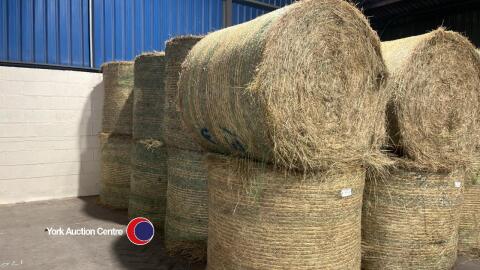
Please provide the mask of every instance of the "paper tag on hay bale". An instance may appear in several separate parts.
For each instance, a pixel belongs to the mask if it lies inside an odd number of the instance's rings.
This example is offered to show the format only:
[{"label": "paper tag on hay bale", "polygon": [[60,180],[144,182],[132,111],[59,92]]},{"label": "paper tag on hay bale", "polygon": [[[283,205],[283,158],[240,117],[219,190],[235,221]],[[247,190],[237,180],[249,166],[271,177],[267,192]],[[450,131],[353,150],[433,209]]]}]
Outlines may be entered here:
[{"label": "paper tag on hay bale", "polygon": [[342,198],[348,197],[352,196],[353,192],[352,194],[352,188],[345,188],[341,190],[340,194]]},{"label": "paper tag on hay bale", "polygon": [[462,184],[461,181],[456,181],[454,182],[455,188],[461,188]]}]

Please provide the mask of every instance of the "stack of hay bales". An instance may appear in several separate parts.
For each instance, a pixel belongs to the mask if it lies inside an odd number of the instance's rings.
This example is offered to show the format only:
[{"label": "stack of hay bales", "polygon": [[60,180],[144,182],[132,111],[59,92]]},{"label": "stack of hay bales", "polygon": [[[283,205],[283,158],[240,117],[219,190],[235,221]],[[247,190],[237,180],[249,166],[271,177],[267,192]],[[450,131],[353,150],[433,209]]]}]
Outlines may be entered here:
[{"label": "stack of hay bales", "polygon": [[101,146],[102,173],[100,197],[100,203],[106,206],[118,209],[126,209],[128,206],[128,200],[130,185],[130,155],[132,136],[132,112],[133,66],[133,62],[111,62],[103,65],[102,69],[105,94],[104,99],[103,114],[102,133],[100,134]]},{"label": "stack of hay bales", "polygon": [[209,154],[208,161],[208,269],[360,269],[361,213],[365,165],[381,168],[385,161],[378,152],[379,137],[382,133],[386,95],[381,91],[386,71],[381,55],[379,39],[363,15],[353,6],[342,0],[305,0],[275,11],[249,22],[209,34],[195,45],[184,62],[179,85],[181,111],[185,123],[194,138],[205,150],[220,154]]},{"label": "stack of hay bales", "polygon": [[130,188],[129,213],[130,218],[139,217],[148,218],[162,233],[165,219],[167,181],[167,153],[164,145],[163,126],[165,90],[164,84],[165,74],[165,56],[163,52],[142,54],[135,59],[134,74],[133,133],[134,144],[131,157],[132,169]]},{"label": "stack of hay bales", "polygon": [[[472,165],[466,172],[464,198],[464,203],[462,209],[459,233],[459,251],[461,254],[478,258],[480,257],[480,163],[479,146],[477,146],[475,156],[473,160]],[[480,50],[477,49],[477,52],[480,56]]]},{"label": "stack of hay bales", "polygon": [[391,76],[387,89],[392,95],[387,107],[387,128],[391,150],[397,155],[394,159],[396,165],[386,174],[369,174],[365,188],[363,215],[362,219],[363,255],[363,269],[451,269],[455,263],[457,252],[458,230],[464,183],[463,171],[471,160],[476,141],[479,97],[478,92],[479,78],[470,74],[478,74],[480,63],[472,45],[467,39],[456,33],[439,29],[428,34],[382,43],[382,51]]},{"label": "stack of hay bales", "polygon": [[188,133],[182,120],[178,105],[178,89],[177,85],[182,63],[190,50],[201,38],[193,36],[178,37],[168,41],[166,45],[166,72],[165,89],[166,93],[165,108],[165,140],[168,150],[168,177],[167,200],[167,210],[165,224],[165,244],[167,252],[171,255],[179,255],[191,261],[204,261],[206,257],[208,212],[207,207],[207,195],[206,168],[203,162],[203,154],[201,148],[196,144]]}]

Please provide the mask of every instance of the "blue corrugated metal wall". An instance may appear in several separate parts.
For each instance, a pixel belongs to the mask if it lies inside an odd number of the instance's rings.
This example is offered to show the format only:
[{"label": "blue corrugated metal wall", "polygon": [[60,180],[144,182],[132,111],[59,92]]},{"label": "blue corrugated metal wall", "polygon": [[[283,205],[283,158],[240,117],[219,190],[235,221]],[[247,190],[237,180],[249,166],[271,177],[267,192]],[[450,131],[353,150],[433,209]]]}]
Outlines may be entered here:
[{"label": "blue corrugated metal wall", "polygon": [[[267,10],[249,5],[243,4],[241,0],[233,2],[232,24],[237,24],[245,22],[251,20],[268,12]],[[281,7],[290,4],[296,0],[261,0],[258,2],[263,2],[274,6]]]},{"label": "blue corrugated metal wall", "polygon": [[[97,68],[106,61],[121,60],[130,60],[142,52],[155,50],[160,51],[164,49],[165,41],[173,36],[189,34],[202,34],[223,28],[223,0],[92,0],[93,42],[93,66]],[[78,67],[90,67],[90,31],[89,0],[0,0],[0,61],[49,64]],[[241,3],[241,0],[236,0],[233,5],[232,20],[234,24],[245,22],[265,13],[265,9]],[[294,0],[260,0],[271,5],[284,6]]]},{"label": "blue corrugated metal wall", "polygon": [[166,40],[175,36],[187,34],[203,34],[221,28],[223,24],[222,15],[222,0],[165,0],[161,1],[147,0],[96,0],[93,7],[94,27],[93,31],[94,49],[94,61],[96,68],[106,61],[119,60],[130,60],[142,52],[155,50],[160,51],[164,50]]},{"label": "blue corrugated metal wall", "polygon": [[16,62],[54,64],[72,66],[90,66],[89,58],[88,17],[88,0],[0,0],[0,60]]}]

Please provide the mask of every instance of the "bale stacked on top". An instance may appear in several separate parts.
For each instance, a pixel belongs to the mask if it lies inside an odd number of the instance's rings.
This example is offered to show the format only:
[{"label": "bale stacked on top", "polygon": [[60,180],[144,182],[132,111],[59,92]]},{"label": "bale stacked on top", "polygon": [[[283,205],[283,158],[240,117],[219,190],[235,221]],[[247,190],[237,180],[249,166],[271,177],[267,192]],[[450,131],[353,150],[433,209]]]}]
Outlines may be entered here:
[{"label": "bale stacked on top", "polygon": [[287,269],[360,269],[361,257],[360,251],[361,215],[365,170],[359,167],[343,171],[305,175],[301,173],[292,173],[276,170],[265,164],[210,153],[208,158],[209,228],[208,251],[208,270],[239,269],[260,269],[264,270]]},{"label": "bale stacked on top", "polygon": [[136,57],[134,67],[135,74],[134,79],[133,119],[133,135],[134,139],[163,139],[164,127],[164,122],[165,86],[165,52],[153,52],[151,53],[145,53]]},{"label": "bale stacked on top", "polygon": [[133,62],[111,62],[103,65],[102,68],[105,95],[104,100],[103,113],[101,141],[102,165],[102,175],[100,197],[100,203],[110,207],[124,209],[128,207],[128,203],[130,176],[130,158],[132,126],[132,110],[133,66]]},{"label": "bale stacked on top", "polygon": [[165,135],[165,142],[168,147],[200,152],[202,151],[201,147],[194,141],[189,133],[181,116],[181,112],[179,106],[179,93],[178,88],[179,78],[181,71],[181,66],[190,50],[203,37],[197,36],[180,36],[167,41],[166,46],[166,68],[165,91],[165,116],[164,121],[166,127],[164,131]]},{"label": "bale stacked on top", "polygon": [[338,166],[379,162],[372,157],[372,144],[376,142],[375,133],[382,123],[377,120],[385,101],[379,91],[386,73],[380,50],[378,38],[363,15],[346,1],[332,0],[305,0],[267,14],[249,22],[209,34],[194,47],[184,63],[179,86],[181,90],[181,105],[185,122],[196,140],[208,151],[248,157],[287,168],[305,170],[323,170]]},{"label": "bale stacked on top", "polygon": [[[459,251],[461,254],[475,257],[480,257],[480,163],[479,146],[477,146],[475,156],[471,167],[467,171],[466,176],[464,198],[464,203],[462,208],[459,232]],[[480,49],[476,52],[480,54]]]},{"label": "bale stacked on top", "polygon": [[388,84],[388,88],[393,96],[388,106],[387,115],[389,125],[388,129],[393,147],[397,153],[432,171],[450,171],[455,168],[465,166],[470,161],[477,142],[476,137],[471,135],[478,133],[479,129],[476,122],[479,101],[478,88],[480,81],[479,77],[471,74],[478,74],[479,68],[479,58],[474,49],[473,45],[464,37],[454,32],[445,30],[441,28],[428,34],[382,43],[382,49],[388,69],[393,75]]},{"label": "bale stacked on top", "polygon": [[187,131],[182,119],[178,106],[178,89],[177,85],[182,63],[190,50],[202,37],[186,36],[172,39],[167,42],[166,49],[166,74],[165,89],[166,93],[165,108],[165,135],[168,152],[168,177],[167,200],[167,211],[165,225],[165,245],[168,253],[172,255],[180,255],[192,261],[202,261],[206,259],[207,224],[208,220],[206,171],[203,163],[201,149],[193,140]]},{"label": "bale stacked on top", "polygon": [[464,197],[464,202],[462,207],[459,230],[459,252],[464,255],[480,258],[480,162],[479,164],[480,157],[476,156],[475,161],[469,170],[466,175]]},{"label": "bale stacked on top", "polygon": [[477,86],[480,82],[478,76],[470,76],[478,73],[480,66],[479,59],[468,40],[456,33],[439,29],[428,34],[382,43],[382,51],[391,75],[386,89],[393,94],[387,108],[387,132],[390,138],[390,147],[401,158],[396,158],[396,168],[392,168],[388,174],[381,176],[373,174],[367,178],[362,222],[363,250],[363,269],[450,269],[455,262],[458,236],[459,215],[463,194],[463,170],[471,160],[478,130],[475,120],[478,116],[478,97]]},{"label": "bale stacked on top", "polygon": [[103,116],[102,130],[104,133],[108,133],[128,135],[132,135],[132,121],[133,99],[132,92],[133,88],[133,62],[110,62],[103,65],[101,69],[103,74],[104,89],[105,93],[104,97]]},{"label": "bale stacked on top", "polygon": [[129,213],[129,217],[145,217],[151,220],[153,224],[163,232],[163,228],[165,219],[166,203],[167,175],[167,153],[164,144],[163,131],[164,127],[163,120],[164,112],[165,90],[164,84],[165,74],[165,56],[163,52],[157,52],[142,54],[136,58],[134,68],[135,72],[134,87],[133,126],[133,137],[135,141],[132,153],[132,170],[130,190]]}]

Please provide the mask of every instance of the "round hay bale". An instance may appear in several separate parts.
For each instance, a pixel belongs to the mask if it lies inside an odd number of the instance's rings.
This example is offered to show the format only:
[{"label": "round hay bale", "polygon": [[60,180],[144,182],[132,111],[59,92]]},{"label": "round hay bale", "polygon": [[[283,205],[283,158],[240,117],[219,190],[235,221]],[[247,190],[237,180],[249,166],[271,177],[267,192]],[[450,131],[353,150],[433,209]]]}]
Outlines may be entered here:
[{"label": "round hay bale", "polygon": [[362,268],[366,270],[375,269],[410,269],[415,270],[426,269],[453,269],[457,256],[458,230],[461,206],[463,198],[463,176],[452,174],[432,173],[406,169],[405,168],[392,169],[388,175],[381,177],[368,174],[365,188],[362,221]]},{"label": "round hay bale", "polygon": [[208,198],[207,189],[207,175],[202,153],[178,149],[169,149],[168,154],[168,177],[167,200],[167,211],[165,225],[165,245],[168,254],[175,256],[179,255],[193,262],[204,261],[206,258],[208,213],[207,202]]},{"label": "round hay bale", "polygon": [[471,74],[480,74],[480,59],[471,43],[464,37],[457,33],[440,29],[426,34],[382,43],[382,51],[391,76],[387,86],[388,92],[392,93],[392,98],[389,103],[387,111],[388,127],[388,132],[391,142],[391,146],[399,156],[407,157],[419,165],[430,168],[431,171],[452,171],[459,167],[468,165],[478,140],[479,128],[475,121],[479,117],[478,108],[479,102],[478,85],[480,85],[480,76]]},{"label": "round hay bale", "polygon": [[131,145],[132,141],[131,136],[114,134],[100,133],[101,149],[101,178],[100,203],[106,206],[117,209],[127,209],[128,205],[130,189],[130,178],[131,174],[130,159]]},{"label": "round hay bale", "polygon": [[287,269],[295,270],[310,269],[360,269],[361,257],[361,220],[362,198],[365,174],[361,167],[348,170],[311,175],[291,174],[275,170],[269,165],[223,156],[209,155],[208,162],[209,223],[208,244],[208,270],[239,269],[264,270]]},{"label": "round hay bale", "polygon": [[347,1],[337,0],[304,0],[259,17],[249,22],[215,32],[206,36],[193,47],[183,65],[179,82],[180,100],[183,118],[190,131],[203,148],[213,152],[237,155],[276,164],[282,167],[304,170],[321,170],[339,166],[379,161],[371,156],[377,154],[375,130],[383,124],[381,117],[386,101],[381,89],[386,75],[386,69],[381,55],[379,39],[362,13]]},{"label": "round hay bale", "polygon": [[165,54],[161,52],[141,54],[135,59],[134,70],[134,89],[133,112],[133,139],[152,139],[163,140],[164,121],[163,120],[164,115],[165,91]]},{"label": "round hay bale", "polygon": [[134,77],[133,74],[133,62],[111,62],[102,65],[101,69],[103,74],[104,90],[103,121],[102,129],[103,133],[110,133],[130,135],[132,134],[132,120],[133,98],[132,94]]},{"label": "round hay bale", "polygon": [[181,66],[191,48],[201,39],[201,37],[195,36],[183,36],[170,39],[166,44],[166,69],[165,90],[166,94],[165,107],[165,141],[167,146],[188,150],[200,152],[201,150],[200,146],[194,142],[185,125],[181,116],[178,104],[178,82],[181,70]]},{"label": "round hay bale", "polygon": [[132,172],[130,186],[129,208],[128,213],[130,218],[139,217],[143,217],[148,218],[163,234],[163,229],[165,220],[166,204],[167,176],[167,154],[166,149],[160,141],[151,139],[139,140],[135,142],[132,152]]},{"label": "round hay bale", "polygon": [[462,207],[459,231],[459,252],[463,255],[480,258],[480,168],[479,157],[477,157],[476,161],[466,175],[465,189],[464,194],[464,202]]}]

